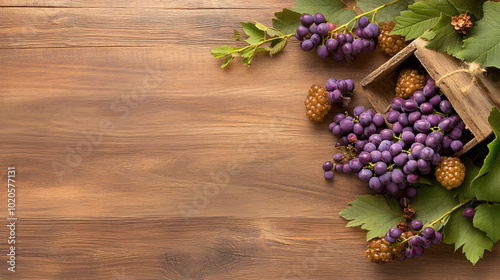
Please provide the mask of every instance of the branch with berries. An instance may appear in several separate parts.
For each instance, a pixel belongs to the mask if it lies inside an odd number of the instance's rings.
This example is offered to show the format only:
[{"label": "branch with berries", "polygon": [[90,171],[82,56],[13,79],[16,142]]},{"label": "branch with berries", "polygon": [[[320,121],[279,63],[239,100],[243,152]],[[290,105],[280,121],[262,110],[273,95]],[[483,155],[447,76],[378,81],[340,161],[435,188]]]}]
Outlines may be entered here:
[{"label": "branch with berries", "polygon": [[239,42],[247,42],[247,46],[239,47],[223,46],[212,49],[211,53],[215,57],[224,59],[222,69],[238,56],[243,57],[242,64],[250,66],[257,52],[266,52],[273,56],[283,51],[287,45],[290,38],[294,37],[298,39],[303,50],[308,51],[315,49],[319,57],[350,61],[361,53],[375,51],[377,40],[381,50],[392,56],[407,45],[406,41],[421,37],[430,41],[426,47],[448,53],[467,62],[477,62],[482,67],[500,67],[500,56],[496,55],[500,47],[500,41],[496,39],[500,34],[500,19],[497,15],[500,11],[500,2],[480,1],[482,5],[475,1],[430,0],[426,1],[403,0],[379,1],[357,0],[357,7],[363,11],[357,15],[353,9],[347,9],[346,5],[340,0],[295,0],[296,7],[275,13],[276,17],[273,21],[273,27],[268,27],[258,22],[241,22],[244,34],[236,30],[231,38]]},{"label": "branch with berries", "polygon": [[[242,64],[250,66],[256,52],[268,52],[271,57],[283,51],[287,45],[290,38],[294,37],[299,40],[303,50],[310,51],[316,48],[317,55],[323,58],[332,57],[336,60],[352,60],[361,53],[371,52],[375,50],[377,37],[381,34],[379,25],[375,21],[380,18],[387,18],[387,14],[396,15],[403,9],[408,8],[405,0],[393,0],[378,6],[367,8],[365,12],[358,15],[351,9],[347,10],[344,3],[339,0],[324,0],[320,1],[297,1],[294,10],[285,9],[281,12],[275,13],[276,19],[273,19],[273,27],[268,27],[259,22],[241,22],[242,28],[247,37],[245,39],[242,33],[235,29],[232,38],[238,42],[245,42],[249,45],[240,48],[228,46],[214,48],[211,52],[215,58],[225,58],[221,68],[226,67],[233,59],[239,56],[243,58]],[[388,46],[384,45],[382,50],[392,55],[405,46],[404,39],[400,35],[388,35],[394,25],[386,25],[384,21],[382,25],[387,26],[382,34],[383,38],[394,37],[398,43]],[[333,6],[326,13],[322,11],[329,5]],[[363,1],[359,1],[360,7],[367,7]]]}]

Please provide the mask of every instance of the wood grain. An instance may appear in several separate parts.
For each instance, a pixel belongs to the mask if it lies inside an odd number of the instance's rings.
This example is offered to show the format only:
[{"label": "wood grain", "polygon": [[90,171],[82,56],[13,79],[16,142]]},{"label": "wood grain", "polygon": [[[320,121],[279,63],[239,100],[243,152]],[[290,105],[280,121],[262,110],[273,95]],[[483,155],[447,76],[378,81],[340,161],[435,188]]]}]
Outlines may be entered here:
[{"label": "wood grain", "polygon": [[493,253],[486,253],[486,258],[473,268],[461,254],[453,254],[453,246],[445,245],[427,250],[424,257],[410,261],[383,266],[373,265],[361,257],[366,245],[360,241],[366,236],[360,229],[344,228],[344,222],[336,218],[247,218],[243,219],[214,217],[192,219],[188,225],[181,219],[127,219],[70,221],[24,220],[22,224],[23,241],[19,246],[20,266],[16,279],[104,279],[118,280],[129,279],[363,279],[386,279],[396,274],[405,274],[407,279],[438,278],[436,274],[445,267],[460,267],[460,274],[449,274],[455,279],[461,279],[468,274],[483,279],[495,279],[498,265],[498,246]]},{"label": "wood grain", "polygon": [[[196,199],[194,190],[203,190],[206,184],[216,182],[209,173],[226,172],[228,163],[234,162],[240,166],[240,174],[232,176],[227,188],[236,188],[247,198],[256,197],[242,205],[238,197],[224,191],[205,208],[217,215],[224,215],[230,206],[245,207],[232,213],[247,215],[275,211],[278,205],[288,205],[281,211],[287,215],[319,213],[316,203],[325,192],[333,194],[331,187],[318,189],[318,186],[331,186],[324,182],[317,167],[332,156],[334,136],[323,132],[328,123],[315,127],[304,121],[303,96],[312,82],[321,82],[331,75],[340,77],[346,74],[340,69],[332,71],[311,53],[307,55],[293,48],[274,60],[259,57],[251,69],[235,64],[227,72],[218,68],[218,61],[210,57],[209,48],[193,49],[188,58],[184,57],[184,48],[169,47],[165,48],[128,48],[8,50],[0,60],[8,71],[0,73],[9,84],[0,84],[4,88],[16,88],[16,95],[5,98],[10,103],[5,113],[12,116],[4,119],[5,137],[0,140],[10,158],[16,158],[25,180],[43,183],[47,188],[33,189],[33,194],[23,199],[19,209],[33,208],[30,217],[65,216],[68,210],[80,217],[110,216],[179,215],[179,202],[192,205]],[[71,157],[81,141],[89,143],[86,131],[96,133],[102,120],[110,120],[116,127],[103,133],[103,138],[75,168],[69,165],[77,160]],[[148,89],[144,100],[131,100],[131,106],[121,97],[129,95],[149,77],[148,68],[159,72],[155,76],[162,80],[156,87]],[[65,190],[66,198],[58,202],[65,211],[54,211],[51,197],[46,197],[48,189]],[[290,83],[290,77],[281,73],[287,63],[303,64],[304,70],[296,69],[297,82]],[[362,60],[351,65],[357,74],[350,76],[358,81],[373,68],[367,68]],[[365,191],[364,185],[357,181],[353,186],[345,185],[335,193],[349,200],[353,197],[349,193],[353,187]],[[51,165],[55,162],[70,167],[59,179]],[[304,208],[293,207],[304,200],[303,192],[313,194],[312,201]],[[88,210],[84,212],[67,207],[80,200]],[[138,186],[150,186],[149,190],[139,197],[135,196]],[[329,200],[322,200],[326,208],[324,215],[330,215],[332,206]],[[293,204],[275,202],[285,198],[281,193],[293,198]],[[183,199],[175,204],[164,202],[166,197],[175,197]],[[352,104],[369,106],[366,99],[358,98]],[[302,153],[290,153],[290,147],[301,147]],[[273,76],[275,83],[257,83]],[[114,197],[103,206],[100,198]],[[153,207],[142,208],[145,198]],[[323,146],[327,150],[311,158]],[[31,147],[37,147],[38,152],[30,155]],[[52,206],[44,209],[37,201]],[[319,73],[307,73],[314,67]],[[191,69],[197,69],[198,73],[192,76]],[[15,63],[10,60],[17,51]],[[286,176],[273,176],[279,171]],[[107,188],[115,183],[119,188]],[[40,112],[36,114],[22,113],[31,111]]]},{"label": "wood grain", "polygon": [[[95,0],[91,1],[79,0],[0,0],[0,6],[13,7],[39,7],[62,8],[68,8],[72,7],[77,8],[119,8],[123,7],[128,8],[154,8],[177,9],[242,9],[249,10],[267,8],[273,8],[277,10],[288,7],[289,8],[295,5],[293,1],[285,0],[262,1],[250,0],[242,2],[226,0],[173,0],[169,1],[149,0],[117,0],[112,2],[103,0]],[[353,1],[345,1],[348,3]]]},{"label": "wood grain", "polygon": [[[244,18],[248,12],[243,9],[237,9],[229,11],[225,9],[201,9],[197,10],[175,9],[167,9],[97,8],[12,8],[4,8],[4,20],[0,26],[0,48],[37,48],[88,47],[93,46],[108,47],[125,46],[136,47],[171,44],[178,44],[182,46],[210,45],[214,46],[226,43],[235,28],[240,28],[239,19]],[[256,15],[272,14],[275,10],[262,9],[254,11]],[[207,39],[207,34],[211,34],[211,38]]]},{"label": "wood grain", "polygon": [[[397,273],[411,279],[438,279],[444,271],[453,279],[476,277],[493,280],[500,271],[498,246],[474,267],[450,246],[444,245],[430,249],[423,258],[383,267],[373,265],[362,258],[366,244],[363,230],[347,227],[338,214],[356,195],[370,193],[366,185],[346,175],[337,175],[333,183],[324,182],[319,165],[333,156],[336,138],[326,129],[334,114],[323,124],[316,126],[308,123],[303,107],[306,92],[312,83],[323,83],[330,77],[354,79],[357,88],[350,109],[360,105],[371,107],[358,82],[389,58],[379,52],[364,56],[349,64],[320,60],[315,54],[301,51],[294,40],[283,54],[273,58],[258,56],[250,69],[236,61],[225,70],[219,68],[221,61],[210,56],[210,48],[220,44],[230,44],[229,37],[241,20],[256,20],[269,24],[274,12],[293,5],[293,1],[135,1],[1,1],[0,38],[0,145],[2,152],[0,167],[6,172],[8,166],[17,166],[18,265],[16,274],[8,272],[5,262],[0,267],[0,279],[365,279],[385,279]],[[7,228],[1,226],[0,239],[7,237]],[[0,241],[0,252],[7,253],[7,244]]]}]

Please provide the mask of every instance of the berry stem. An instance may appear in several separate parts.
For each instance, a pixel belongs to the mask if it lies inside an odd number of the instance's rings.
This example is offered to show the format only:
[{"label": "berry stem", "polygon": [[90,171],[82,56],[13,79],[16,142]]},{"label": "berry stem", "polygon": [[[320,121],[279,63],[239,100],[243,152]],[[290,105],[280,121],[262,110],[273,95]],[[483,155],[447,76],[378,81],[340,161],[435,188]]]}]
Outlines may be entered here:
[{"label": "berry stem", "polygon": [[411,238],[415,236],[411,236],[409,237],[405,239],[404,239],[397,244],[397,245],[410,241]]},{"label": "berry stem", "polygon": [[436,131],[437,131],[444,135],[445,134],[443,130],[442,130],[437,126],[435,127],[431,127],[431,131],[435,132]]},{"label": "berry stem", "polygon": [[353,159],[355,158],[354,152],[354,148],[350,146],[348,148],[350,149],[348,149],[352,160]]},{"label": "berry stem", "polygon": [[390,165],[387,169],[388,171],[393,169],[395,165],[396,167],[396,164],[394,163]]},{"label": "berry stem", "polygon": [[293,34],[289,34],[277,37],[273,37],[260,42],[256,44],[247,46],[243,48],[237,50],[235,51],[239,53],[245,50],[250,48],[254,48],[256,49],[262,45],[266,43],[271,42],[278,39],[283,40],[287,40],[291,37],[295,35],[295,33],[291,33]]},{"label": "berry stem", "polygon": [[372,10],[358,15],[345,24],[339,26],[333,30],[330,38],[333,38],[333,33],[343,28],[348,28],[348,25],[354,21],[354,22],[358,19],[363,16],[370,15],[368,14],[374,13],[372,20],[372,22],[374,21],[374,17],[377,12],[381,9],[396,3],[400,1],[401,0],[395,0],[391,2],[380,6]]},{"label": "berry stem", "polygon": [[364,168],[372,170],[374,169],[374,164],[370,162],[368,165],[364,165]]},{"label": "berry stem", "polygon": [[375,22],[375,16],[378,12],[378,10],[373,13],[371,22]]},{"label": "berry stem", "polygon": [[448,115],[437,111],[432,112],[435,114],[436,114],[446,117],[448,117]]},{"label": "berry stem", "polygon": [[447,216],[451,214],[458,209],[464,205],[470,202],[473,199],[468,199],[453,208],[444,214],[439,218],[430,223],[429,226],[430,227],[434,226],[436,223],[442,220]]}]

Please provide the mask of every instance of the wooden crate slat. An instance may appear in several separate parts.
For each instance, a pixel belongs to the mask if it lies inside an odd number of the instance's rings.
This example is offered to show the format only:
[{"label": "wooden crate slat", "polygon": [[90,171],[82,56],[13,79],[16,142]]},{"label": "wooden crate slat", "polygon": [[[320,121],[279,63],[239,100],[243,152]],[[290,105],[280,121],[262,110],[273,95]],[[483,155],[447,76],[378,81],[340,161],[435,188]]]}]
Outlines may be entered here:
[{"label": "wooden crate slat", "polygon": [[[461,72],[463,73],[456,73],[442,80],[440,87],[457,112],[465,122],[467,127],[480,142],[489,136],[492,131],[487,121],[490,112],[493,105],[483,91],[475,83],[471,85],[472,77],[469,73]],[[431,77],[436,80],[454,71],[463,69],[458,62],[458,60],[446,54],[425,48],[426,41],[421,39],[413,41],[417,48],[415,54]],[[470,85],[472,86],[463,94],[462,89]]]},{"label": "wooden crate slat", "polygon": [[367,76],[361,81],[361,85],[364,87],[369,84],[379,79],[384,77],[388,74],[396,70],[396,68],[412,55],[413,55],[416,49],[416,45],[410,44],[386,62],[381,66]]}]

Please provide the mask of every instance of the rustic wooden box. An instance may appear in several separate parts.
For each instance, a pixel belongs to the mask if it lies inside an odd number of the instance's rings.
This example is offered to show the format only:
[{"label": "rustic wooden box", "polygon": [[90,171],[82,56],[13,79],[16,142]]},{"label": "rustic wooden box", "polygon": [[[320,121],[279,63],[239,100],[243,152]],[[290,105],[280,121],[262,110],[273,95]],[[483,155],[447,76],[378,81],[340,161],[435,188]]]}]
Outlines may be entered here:
[{"label": "rustic wooden box", "polygon": [[[413,42],[361,81],[361,84],[372,105],[377,112],[385,114],[395,94],[394,90],[399,72],[403,67],[423,67],[430,76],[436,81],[440,78],[454,71],[462,68],[460,61],[447,54],[425,48],[427,41],[419,38]],[[470,73],[462,72],[444,78],[440,84],[440,88],[464,122],[470,133],[462,151],[456,154],[458,156],[462,155],[474,146],[492,134],[492,130],[487,121],[492,108],[500,96],[500,90],[485,77],[481,76],[471,85],[472,79]],[[470,88],[463,94],[461,89],[470,85]]]}]

